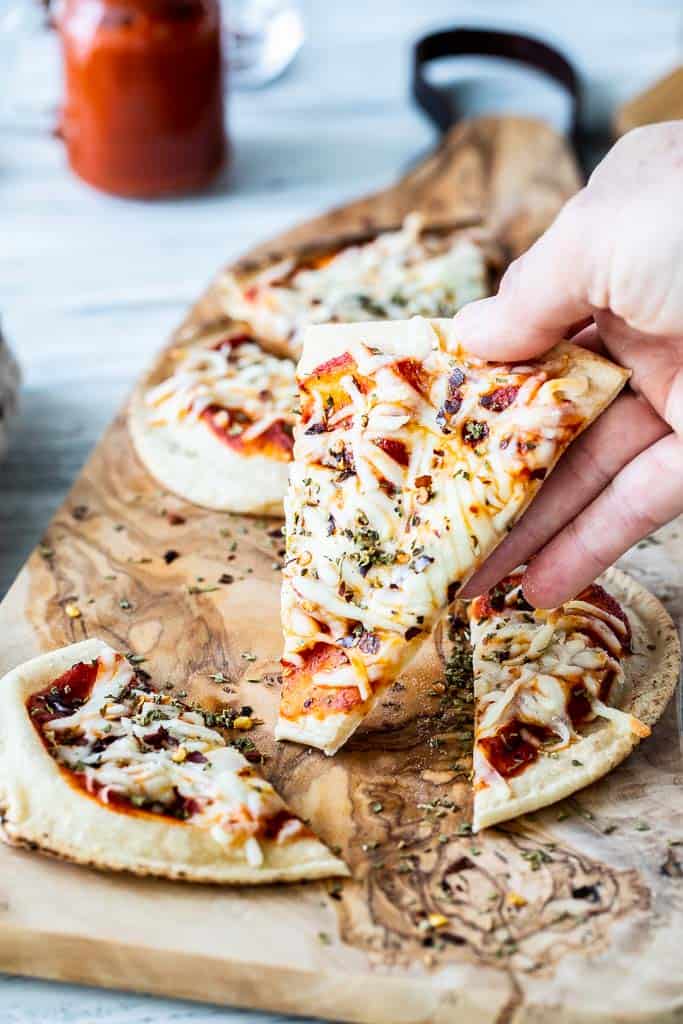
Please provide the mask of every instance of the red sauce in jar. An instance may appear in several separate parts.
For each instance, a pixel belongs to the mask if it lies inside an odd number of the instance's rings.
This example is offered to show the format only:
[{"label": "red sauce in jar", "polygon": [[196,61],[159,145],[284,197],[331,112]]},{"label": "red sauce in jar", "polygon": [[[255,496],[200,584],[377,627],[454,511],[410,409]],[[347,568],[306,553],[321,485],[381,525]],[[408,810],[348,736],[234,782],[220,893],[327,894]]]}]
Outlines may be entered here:
[{"label": "red sauce in jar", "polygon": [[196,190],[206,184],[218,170],[225,156],[222,67],[218,0],[64,0],[56,18],[62,45],[66,93],[61,128],[72,168],[83,180],[105,191],[124,196],[151,197]]}]

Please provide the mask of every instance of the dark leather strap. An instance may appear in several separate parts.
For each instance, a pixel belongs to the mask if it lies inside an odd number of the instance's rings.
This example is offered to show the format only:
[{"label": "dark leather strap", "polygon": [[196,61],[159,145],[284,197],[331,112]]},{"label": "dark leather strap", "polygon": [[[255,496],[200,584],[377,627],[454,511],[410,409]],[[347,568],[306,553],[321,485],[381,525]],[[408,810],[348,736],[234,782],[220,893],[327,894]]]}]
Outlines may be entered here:
[{"label": "dark leather strap", "polygon": [[412,91],[415,100],[443,133],[468,114],[459,104],[457,88],[450,89],[430,83],[425,74],[425,66],[436,59],[471,55],[507,58],[544,73],[564,88],[570,98],[570,121],[569,136],[577,154],[581,159],[584,139],[581,117],[581,95],[578,75],[568,59],[551,46],[532,37],[506,32],[472,28],[456,28],[430,34],[420,39],[414,48]]}]

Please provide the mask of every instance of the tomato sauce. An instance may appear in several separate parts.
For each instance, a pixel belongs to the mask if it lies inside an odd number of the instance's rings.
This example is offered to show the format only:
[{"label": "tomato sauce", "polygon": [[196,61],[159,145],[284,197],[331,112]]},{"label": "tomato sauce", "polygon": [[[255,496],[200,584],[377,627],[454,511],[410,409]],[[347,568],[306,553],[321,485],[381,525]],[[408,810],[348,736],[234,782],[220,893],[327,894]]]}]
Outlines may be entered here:
[{"label": "tomato sauce", "polygon": [[283,686],[280,713],[287,718],[294,719],[303,714],[314,714],[322,718],[333,712],[347,712],[363,702],[356,686],[330,687],[319,686],[311,687],[311,680],[317,672],[334,670],[349,662],[342,650],[322,642],[317,642],[314,646],[301,654],[305,661],[301,668],[283,660]]},{"label": "tomato sauce", "polygon": [[151,197],[193,191],[205,185],[217,172],[225,157],[225,142],[219,0],[64,0],[57,18],[64,64],[65,98],[60,126],[72,169],[88,183],[107,192],[123,196]]},{"label": "tomato sauce", "polygon": [[[210,405],[202,412],[201,417],[220,440],[234,450],[246,456],[253,455],[260,455],[287,462],[291,461],[293,449],[293,438],[291,425],[282,420],[275,421],[262,433],[251,440],[246,441],[242,439],[242,433],[250,427],[250,421],[240,422],[230,410],[225,410],[216,405]],[[225,424],[216,423],[215,416],[223,411],[227,417]]]},{"label": "tomato sauce", "polygon": [[28,699],[26,705],[29,716],[44,739],[42,726],[55,719],[70,716],[88,700],[96,680],[98,671],[98,660],[89,663],[79,662],[65,672],[46,688],[31,695]]},{"label": "tomato sauce", "polygon": [[[31,695],[26,702],[27,711],[44,745],[49,750],[52,744],[45,735],[45,726],[51,721],[73,715],[90,697],[97,678],[99,663],[96,659],[91,663],[80,662],[69,669],[42,690]],[[102,785],[93,778],[88,786],[85,772],[72,770],[64,765],[59,765],[60,771],[69,784],[79,789],[87,796],[117,811],[136,815],[145,814],[161,815],[175,821],[183,821],[201,809],[199,803],[175,790],[173,802],[166,804],[151,804],[140,807],[124,794],[110,789],[104,794]],[[96,740],[91,752],[103,749],[118,738],[114,736]],[[67,734],[59,739],[66,745],[81,745],[77,737],[72,741]]]},{"label": "tomato sauce", "polygon": [[507,723],[493,736],[480,739],[478,745],[489,763],[499,775],[505,778],[516,776],[539,757],[539,748],[522,735],[521,729],[537,738],[541,744],[555,737],[554,733],[543,726],[520,722],[514,719]]},{"label": "tomato sauce", "polygon": [[431,376],[417,360],[410,359],[398,360],[395,365],[395,369],[410,385],[415,390],[424,397],[428,396],[431,385]]},{"label": "tomato sauce", "polygon": [[[601,585],[593,583],[586,588],[577,596],[577,600],[591,604],[620,620],[625,625],[625,635],[622,643],[623,653],[629,653],[631,649],[632,636],[630,624],[627,616],[620,604]],[[598,642],[602,645],[602,641]]]}]

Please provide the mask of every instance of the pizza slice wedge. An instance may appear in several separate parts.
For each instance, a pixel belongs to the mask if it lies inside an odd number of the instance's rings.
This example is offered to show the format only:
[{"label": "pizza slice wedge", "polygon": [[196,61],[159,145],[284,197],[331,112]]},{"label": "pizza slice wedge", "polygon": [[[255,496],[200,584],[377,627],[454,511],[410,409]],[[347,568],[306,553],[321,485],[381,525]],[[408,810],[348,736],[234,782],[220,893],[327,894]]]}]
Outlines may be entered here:
[{"label": "pizza slice wedge", "polygon": [[564,343],[539,360],[523,365],[488,363],[467,354],[458,345],[452,321],[415,318],[409,321],[309,327],[298,372],[301,411],[286,503],[286,554],[282,593],[283,687],[276,737],[306,743],[332,754],[346,741],[386,689],[411,660],[444,609],[520,517],[570,442],[612,401],[628,377],[624,370],[585,350]]},{"label": "pizza slice wedge", "polygon": [[153,689],[149,676],[101,641],[92,638],[36,658],[8,673],[0,684],[0,803],[3,839],[98,868],[193,881],[224,883],[256,883],[299,880],[349,874],[343,862],[331,853],[287,807],[257,768],[232,743],[234,714],[206,712],[167,692]]},{"label": "pizza slice wedge", "polygon": [[617,600],[598,584],[592,584],[573,600],[554,610],[534,610],[526,603],[521,589],[522,571],[518,571],[469,604],[470,635],[473,648],[475,716],[473,832],[553,803],[598,779],[622,761],[651,729],[632,715],[618,709],[625,690],[624,660],[631,650],[631,630],[627,615]]},{"label": "pizza slice wedge", "polygon": [[137,454],[150,473],[165,487],[193,503],[215,509],[248,514],[281,514],[293,444],[292,440],[296,386],[294,361],[268,352],[240,325],[231,329],[214,329],[175,347],[133,395],[129,411],[129,428]]}]

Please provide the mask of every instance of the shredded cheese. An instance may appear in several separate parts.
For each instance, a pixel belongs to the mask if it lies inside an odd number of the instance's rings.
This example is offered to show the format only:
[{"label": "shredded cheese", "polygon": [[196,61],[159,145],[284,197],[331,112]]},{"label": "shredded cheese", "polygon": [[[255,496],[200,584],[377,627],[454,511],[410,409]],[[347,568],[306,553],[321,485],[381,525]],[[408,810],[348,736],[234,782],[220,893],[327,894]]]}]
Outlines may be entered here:
[{"label": "shredded cheese", "polygon": [[197,424],[207,409],[211,409],[215,426],[246,442],[254,441],[278,421],[292,426],[295,419],[294,411],[296,392],[295,367],[292,360],[270,354],[253,341],[227,338],[220,341],[212,340],[194,344],[179,352],[174,371],[166,380],[148,390],[144,400],[150,410],[149,423],[151,427],[174,423]]},{"label": "shredded cheese", "polygon": [[[348,666],[316,674],[311,683],[328,687],[356,685],[361,702],[368,698],[368,683],[392,681],[416,646],[412,641],[428,633],[456,587],[461,586],[499,541],[594,406],[589,380],[577,374],[567,375],[569,356],[561,353],[533,366],[491,365],[466,354],[444,336],[444,322],[417,319],[391,324],[312,328],[307,335],[299,380],[302,417],[297,429],[286,509],[286,553],[282,603],[285,638],[285,691],[288,669],[305,666],[307,651],[321,642],[343,649]],[[338,357],[323,365],[319,355],[335,332],[339,332]],[[534,657],[542,658],[553,628],[535,637]]]},{"label": "shredded cheese", "polygon": [[[477,705],[475,764],[475,785],[501,785],[500,777],[483,752],[487,740],[499,736],[509,723],[514,723],[523,740],[548,754],[565,748],[579,739],[583,725],[599,717],[624,719],[623,713],[614,706],[621,694],[625,680],[622,660],[629,631],[621,618],[586,598],[570,601],[556,610],[531,609],[523,599],[521,569],[493,589],[486,598],[479,598],[470,604],[469,613]],[[648,728],[630,716],[630,727],[639,737],[648,734]],[[580,701],[572,714],[573,701]]]},{"label": "shredded cheese", "polygon": [[286,260],[265,269],[244,284],[237,275],[228,272],[221,282],[224,311],[234,319],[245,322],[261,337],[291,343],[294,351],[298,351],[306,325],[331,321],[354,322],[381,319],[404,319],[413,315],[449,317],[466,303],[487,294],[487,269],[481,248],[468,238],[427,231],[421,214],[411,213],[405,220],[401,230],[383,233],[373,240],[361,245],[350,245],[311,268]]},{"label": "shredded cheese", "polygon": [[123,657],[112,651],[98,659],[94,685],[87,699],[72,713],[50,718],[40,727],[51,754],[63,768],[78,775],[89,793],[116,810],[117,800],[148,813],[170,816],[204,829],[222,846],[241,846],[249,863],[258,866],[264,857],[259,842],[269,821],[280,815],[286,828],[277,830],[277,843],[305,831],[301,822],[285,812],[285,806],[272,787],[212,723],[210,716],[174,697],[154,692]]}]

